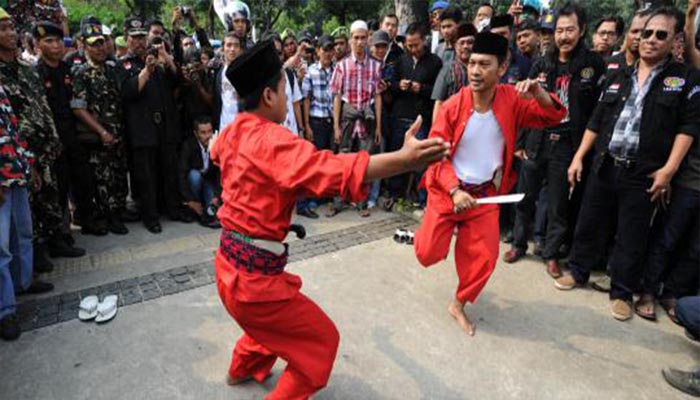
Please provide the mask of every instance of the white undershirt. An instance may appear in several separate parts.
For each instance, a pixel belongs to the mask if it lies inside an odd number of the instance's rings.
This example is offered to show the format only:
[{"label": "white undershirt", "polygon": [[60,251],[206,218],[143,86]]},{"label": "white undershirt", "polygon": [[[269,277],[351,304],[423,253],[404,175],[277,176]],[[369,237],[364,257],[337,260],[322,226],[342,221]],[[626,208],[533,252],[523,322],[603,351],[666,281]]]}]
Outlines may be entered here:
[{"label": "white undershirt", "polygon": [[453,166],[460,181],[470,184],[480,184],[492,180],[497,170],[501,168],[503,164],[504,140],[503,135],[492,110],[485,113],[474,112],[470,117],[452,160]]},{"label": "white undershirt", "polygon": [[222,105],[220,117],[219,132],[222,132],[225,127],[234,120],[238,112],[238,96],[235,89],[226,76],[227,65],[225,65],[222,72],[221,87],[221,95]]},{"label": "white undershirt", "polygon": [[289,78],[286,81],[286,88],[285,86],[287,101],[287,116],[283,125],[293,133],[296,135],[299,134],[295,115],[294,110],[294,104],[302,100],[301,92],[297,84],[297,80],[295,76],[294,84],[290,84]]}]

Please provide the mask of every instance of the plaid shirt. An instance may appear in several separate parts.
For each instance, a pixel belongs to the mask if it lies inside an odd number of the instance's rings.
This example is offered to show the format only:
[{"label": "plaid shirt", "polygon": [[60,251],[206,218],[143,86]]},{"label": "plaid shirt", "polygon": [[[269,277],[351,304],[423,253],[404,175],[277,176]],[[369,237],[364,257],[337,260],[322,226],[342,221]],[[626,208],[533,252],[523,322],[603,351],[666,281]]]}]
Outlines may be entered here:
[{"label": "plaid shirt", "polygon": [[325,69],[321,65],[319,61],[309,67],[302,84],[302,95],[310,100],[310,105],[309,116],[319,118],[330,118],[333,114],[333,97],[330,88],[330,82],[333,71],[332,65]]},{"label": "plaid shirt", "polygon": [[655,67],[645,81],[643,86],[640,89],[638,78],[638,63],[632,74],[632,89],[621,113],[615,125],[612,137],[608,147],[611,155],[618,157],[628,157],[632,158],[635,156],[639,146],[640,128],[642,117],[644,100],[651,87],[653,81],[663,68],[665,64]]},{"label": "plaid shirt", "polygon": [[[381,79],[382,62],[371,58],[367,52],[363,60],[358,60],[353,53],[339,62],[334,71],[331,81],[331,92],[335,95],[340,95],[343,101],[358,110],[364,110],[373,102],[377,86]],[[360,121],[356,121],[353,134],[362,138],[367,136],[367,127]]]}]

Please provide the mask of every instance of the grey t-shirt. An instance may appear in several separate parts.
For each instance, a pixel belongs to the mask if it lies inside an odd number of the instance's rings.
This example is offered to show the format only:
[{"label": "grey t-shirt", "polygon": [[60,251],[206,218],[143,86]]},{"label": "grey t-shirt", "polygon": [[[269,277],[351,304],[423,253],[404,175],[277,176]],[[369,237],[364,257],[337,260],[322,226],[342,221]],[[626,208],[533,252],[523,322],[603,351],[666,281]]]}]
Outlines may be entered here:
[{"label": "grey t-shirt", "polygon": [[456,69],[455,63],[458,61],[452,61],[443,65],[436,79],[431,97],[432,100],[439,101],[444,101],[459,91],[460,89],[468,84],[467,73],[467,69],[460,63],[458,66],[460,74],[455,73]]},{"label": "grey t-shirt", "polygon": [[676,177],[676,184],[689,189],[700,191],[700,144],[694,141]]}]

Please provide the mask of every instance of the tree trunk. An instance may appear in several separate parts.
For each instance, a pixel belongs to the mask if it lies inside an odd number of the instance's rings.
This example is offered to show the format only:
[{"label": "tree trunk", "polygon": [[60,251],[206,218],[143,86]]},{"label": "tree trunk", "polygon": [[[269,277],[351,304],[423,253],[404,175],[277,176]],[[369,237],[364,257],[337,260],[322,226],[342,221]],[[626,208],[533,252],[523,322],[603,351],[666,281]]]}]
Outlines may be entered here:
[{"label": "tree trunk", "polygon": [[410,23],[417,22],[422,23],[428,26],[428,1],[422,0],[395,0],[395,10],[399,20],[399,31],[403,32]]}]

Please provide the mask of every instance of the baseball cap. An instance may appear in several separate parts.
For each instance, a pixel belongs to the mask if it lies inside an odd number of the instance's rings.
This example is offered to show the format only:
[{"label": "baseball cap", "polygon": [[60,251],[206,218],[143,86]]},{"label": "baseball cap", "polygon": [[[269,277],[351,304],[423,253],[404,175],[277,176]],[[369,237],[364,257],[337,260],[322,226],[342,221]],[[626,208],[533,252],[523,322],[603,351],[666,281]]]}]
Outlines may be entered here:
[{"label": "baseball cap", "polygon": [[88,44],[93,44],[100,40],[105,40],[102,30],[102,26],[98,25],[86,24],[81,27],[81,35],[84,41]]},{"label": "baseball cap", "polygon": [[390,42],[390,38],[387,32],[386,32],[382,30],[379,30],[374,32],[371,38],[370,43],[371,46],[382,45],[380,44],[388,45]]},{"label": "baseball cap", "polygon": [[335,44],[334,39],[330,36],[326,35],[319,37],[318,43],[319,47],[325,50],[328,50],[334,48]]},{"label": "baseball cap", "polygon": [[430,13],[434,12],[435,11],[444,9],[448,7],[449,5],[450,4],[446,1],[437,1],[433,3],[433,4],[430,8]]}]

